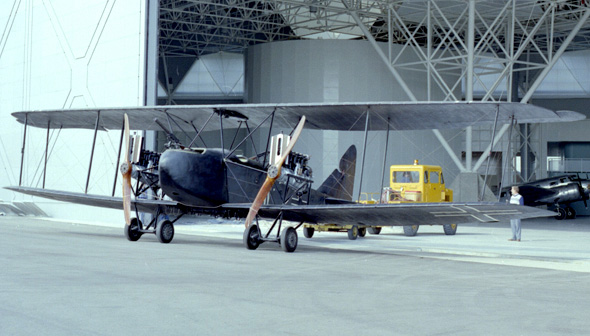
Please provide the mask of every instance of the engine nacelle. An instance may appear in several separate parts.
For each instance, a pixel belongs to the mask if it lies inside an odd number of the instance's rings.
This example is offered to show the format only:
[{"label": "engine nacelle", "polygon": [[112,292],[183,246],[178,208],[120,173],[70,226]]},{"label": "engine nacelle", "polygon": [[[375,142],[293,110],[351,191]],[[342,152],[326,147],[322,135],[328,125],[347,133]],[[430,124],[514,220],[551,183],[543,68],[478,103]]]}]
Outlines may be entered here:
[{"label": "engine nacelle", "polygon": [[568,203],[576,201],[583,199],[582,198],[580,187],[577,183],[572,183],[567,185],[554,188],[550,189],[556,194],[538,201],[543,202],[548,204],[557,203]]}]

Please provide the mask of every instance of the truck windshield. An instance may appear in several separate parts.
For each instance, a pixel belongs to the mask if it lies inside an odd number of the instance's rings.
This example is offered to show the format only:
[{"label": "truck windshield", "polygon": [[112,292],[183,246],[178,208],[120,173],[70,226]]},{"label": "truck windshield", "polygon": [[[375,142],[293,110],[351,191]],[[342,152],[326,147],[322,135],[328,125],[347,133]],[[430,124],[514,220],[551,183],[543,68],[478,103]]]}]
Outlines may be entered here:
[{"label": "truck windshield", "polygon": [[393,174],[392,179],[394,183],[418,183],[419,181],[419,172],[415,171],[394,171]]},{"label": "truck windshield", "polygon": [[430,183],[439,183],[439,173],[435,171],[431,171],[430,174]]}]

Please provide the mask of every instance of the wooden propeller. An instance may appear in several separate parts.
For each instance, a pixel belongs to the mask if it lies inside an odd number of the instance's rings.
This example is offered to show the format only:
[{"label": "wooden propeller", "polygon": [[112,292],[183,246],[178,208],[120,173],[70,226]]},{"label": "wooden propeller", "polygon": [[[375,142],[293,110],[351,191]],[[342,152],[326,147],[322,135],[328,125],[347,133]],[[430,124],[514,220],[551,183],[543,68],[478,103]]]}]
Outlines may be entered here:
[{"label": "wooden propeller", "polygon": [[125,223],[128,227],[130,225],[131,195],[131,174],[132,168],[131,164],[129,160],[130,144],[130,133],[128,116],[126,113],[124,116],[124,136],[126,140],[125,150],[124,161],[120,166],[120,171],[122,175],[123,185],[123,204]]},{"label": "wooden propeller", "polygon": [[290,142],[288,146],[278,161],[273,165],[268,168],[267,175],[265,180],[249,210],[245,223],[246,229],[251,224],[275,182],[281,175],[282,166],[293,148],[301,133],[306,119],[303,115],[295,129]]}]

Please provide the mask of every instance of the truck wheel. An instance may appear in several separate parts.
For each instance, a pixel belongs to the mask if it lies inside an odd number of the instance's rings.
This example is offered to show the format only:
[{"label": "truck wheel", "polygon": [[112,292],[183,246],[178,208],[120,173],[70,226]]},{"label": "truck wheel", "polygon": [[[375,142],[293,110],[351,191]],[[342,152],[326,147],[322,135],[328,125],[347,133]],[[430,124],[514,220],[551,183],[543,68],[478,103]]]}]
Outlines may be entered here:
[{"label": "truck wheel", "polygon": [[358,236],[358,231],[359,231],[357,226],[355,225],[351,227],[353,228],[347,230],[349,240],[356,240]]},{"label": "truck wheel", "polygon": [[367,230],[367,229],[363,227],[364,228],[360,228],[359,227],[358,232],[359,237],[365,237]]},{"label": "truck wheel", "polygon": [[447,235],[455,235],[457,228],[457,224],[444,224],[443,227],[444,233]]},{"label": "truck wheel", "polygon": [[381,227],[369,227],[368,230],[369,233],[372,234],[376,235],[380,234],[380,233],[382,229]]},{"label": "truck wheel", "polygon": [[304,227],[303,230],[304,237],[309,239],[313,237],[315,231],[313,227]]},{"label": "truck wheel", "polygon": [[414,236],[417,234],[419,227],[419,225],[413,225],[409,226],[403,226],[403,228],[405,236]]}]

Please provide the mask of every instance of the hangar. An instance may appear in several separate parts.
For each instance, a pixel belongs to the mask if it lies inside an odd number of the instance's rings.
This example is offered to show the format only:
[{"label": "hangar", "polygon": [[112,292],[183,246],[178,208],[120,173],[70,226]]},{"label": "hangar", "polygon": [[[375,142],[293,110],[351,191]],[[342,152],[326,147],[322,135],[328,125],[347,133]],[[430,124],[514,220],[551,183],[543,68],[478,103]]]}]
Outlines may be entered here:
[{"label": "hangar", "polygon": [[[176,104],[396,101],[504,101],[530,103],[556,110],[574,110],[588,115],[585,106],[590,95],[589,10],[585,1],[475,1],[356,1],[296,1],[89,0],[75,3],[53,0],[10,0],[0,5],[0,149],[1,185],[23,185],[110,195],[116,162],[118,134],[101,133],[98,138],[91,179],[87,179],[92,137],[86,131],[29,129],[27,134],[9,113],[25,110],[92,107],[113,107]],[[573,124],[502,126],[495,132],[487,126],[445,131],[392,131],[389,137],[382,132],[370,132],[367,153],[367,165],[363,185],[355,185],[356,191],[375,191],[379,189],[383,151],[388,140],[387,164],[405,164],[417,159],[422,163],[443,165],[447,181],[456,191],[456,200],[475,200],[484,186],[491,198],[496,187],[567,172],[589,172],[590,150],[585,132],[588,121]],[[312,154],[315,180],[322,181],[349,145],[363,142],[363,134],[344,134],[334,131],[307,131],[298,151]],[[88,220],[120,220],[120,214],[34,200],[50,216]],[[30,200],[0,189],[1,201]],[[148,133],[149,142],[155,149],[159,142],[158,133]],[[46,171],[41,165],[44,151],[50,155]],[[480,177],[487,174],[486,186]],[[21,154],[26,141],[26,155]]]}]

